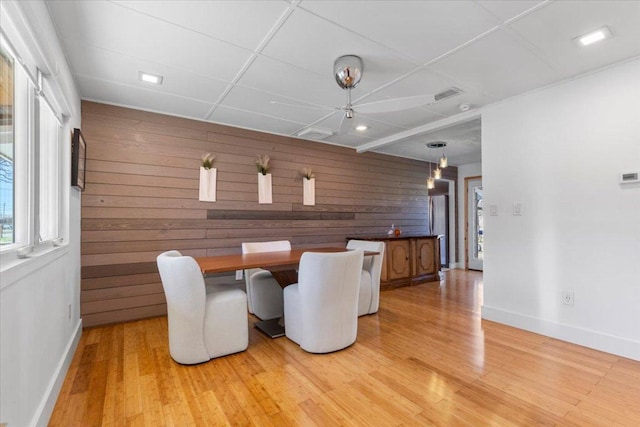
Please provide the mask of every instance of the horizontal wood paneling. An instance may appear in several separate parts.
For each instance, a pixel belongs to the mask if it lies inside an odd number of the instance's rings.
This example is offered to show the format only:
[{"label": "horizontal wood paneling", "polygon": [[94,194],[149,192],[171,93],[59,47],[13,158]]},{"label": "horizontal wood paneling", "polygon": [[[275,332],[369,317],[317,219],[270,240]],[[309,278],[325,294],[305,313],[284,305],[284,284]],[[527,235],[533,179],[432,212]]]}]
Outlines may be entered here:
[{"label": "horizontal wood paneling", "polygon": [[[346,148],[102,104],[83,102],[82,129],[88,144],[86,187],[82,195],[82,318],[85,326],[125,321],[167,313],[155,260],[164,250],[177,249],[186,255],[197,256],[239,253],[241,242],[288,239],[297,247],[344,245],[346,235],[384,234],[392,223],[407,233],[425,233],[427,229],[427,195],[425,180],[428,174],[428,163],[372,153],[361,154]],[[217,203],[198,202],[200,156],[207,151],[216,155],[214,166],[218,169]],[[257,172],[253,163],[258,154],[271,156],[274,204],[264,205],[257,204]],[[302,206],[302,167],[311,167],[316,175],[316,206]],[[456,179],[457,172],[454,167],[443,170],[445,178]]]}]

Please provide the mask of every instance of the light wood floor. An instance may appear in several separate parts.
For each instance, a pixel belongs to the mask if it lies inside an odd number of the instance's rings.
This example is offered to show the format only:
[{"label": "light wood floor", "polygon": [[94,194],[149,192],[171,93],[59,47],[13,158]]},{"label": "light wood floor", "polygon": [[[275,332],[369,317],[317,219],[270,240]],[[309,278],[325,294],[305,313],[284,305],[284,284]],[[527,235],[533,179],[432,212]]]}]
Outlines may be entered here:
[{"label": "light wood floor", "polygon": [[206,426],[229,425],[302,426],[356,425],[360,426],[481,425],[640,425],[640,363],[480,319],[482,274],[455,270],[446,273],[446,281],[382,292],[379,314],[360,317],[357,342],[346,350],[326,355],[310,355],[285,338],[271,340],[251,327],[248,351],[194,366],[180,366],[169,358],[167,341],[167,322],[165,317],[85,330],[51,419],[51,426]]}]

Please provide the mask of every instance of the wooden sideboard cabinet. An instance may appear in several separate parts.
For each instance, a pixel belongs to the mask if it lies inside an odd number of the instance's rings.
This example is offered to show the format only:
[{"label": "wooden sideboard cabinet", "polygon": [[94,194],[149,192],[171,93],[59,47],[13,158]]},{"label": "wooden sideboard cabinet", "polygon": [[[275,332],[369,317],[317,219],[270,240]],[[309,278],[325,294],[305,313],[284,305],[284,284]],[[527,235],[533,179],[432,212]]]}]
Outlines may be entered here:
[{"label": "wooden sideboard cabinet", "polygon": [[385,241],[385,253],[383,261],[381,277],[381,290],[412,285],[429,281],[440,281],[440,246],[438,236],[428,235],[410,235],[397,237],[385,235],[386,236],[369,236],[347,237],[347,240]]},{"label": "wooden sideboard cabinet", "polygon": [[385,241],[385,254],[386,260],[383,260],[383,265],[387,266],[386,278],[383,274],[380,280],[388,281],[402,279],[408,279],[411,275],[411,248],[410,241],[406,239],[390,241],[392,240]]}]

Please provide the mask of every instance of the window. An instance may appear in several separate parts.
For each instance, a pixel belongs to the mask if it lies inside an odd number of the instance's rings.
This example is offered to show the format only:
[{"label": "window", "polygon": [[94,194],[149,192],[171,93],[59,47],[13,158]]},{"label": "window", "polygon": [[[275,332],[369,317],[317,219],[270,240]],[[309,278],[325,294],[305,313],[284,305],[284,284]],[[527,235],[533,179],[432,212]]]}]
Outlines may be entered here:
[{"label": "window", "polygon": [[14,69],[13,58],[0,48],[0,168],[0,245],[12,244],[15,240],[14,233],[14,125],[13,121],[14,111]]},{"label": "window", "polygon": [[60,140],[61,136],[61,122],[42,90],[42,77],[37,69],[37,78],[24,66],[4,37],[0,56],[2,71],[0,91],[0,222],[2,229],[0,240],[0,250],[3,254],[2,260],[14,258],[4,256],[26,246],[34,248],[58,238],[60,231],[62,184],[60,168],[61,158]]},{"label": "window", "polygon": [[60,197],[59,192],[59,146],[58,148],[60,126],[54,113],[45,102],[39,102],[39,108],[38,157],[38,165],[37,172],[39,176],[38,199],[39,220],[37,224],[38,241],[48,241],[58,237],[59,201]]}]

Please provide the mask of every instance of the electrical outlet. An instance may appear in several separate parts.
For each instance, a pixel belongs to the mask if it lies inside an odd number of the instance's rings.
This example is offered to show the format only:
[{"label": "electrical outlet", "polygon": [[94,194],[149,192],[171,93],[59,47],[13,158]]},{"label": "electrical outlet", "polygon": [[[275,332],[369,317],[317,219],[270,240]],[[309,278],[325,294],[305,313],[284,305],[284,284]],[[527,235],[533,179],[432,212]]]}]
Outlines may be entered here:
[{"label": "electrical outlet", "polygon": [[562,291],[561,295],[562,301],[563,304],[573,306],[574,304],[574,292],[572,291]]},{"label": "electrical outlet", "polygon": [[490,212],[490,216],[498,216],[498,209],[497,205],[490,205],[489,208]]},{"label": "electrical outlet", "polygon": [[243,278],[243,270],[236,270],[235,277],[236,280],[242,280]]}]

